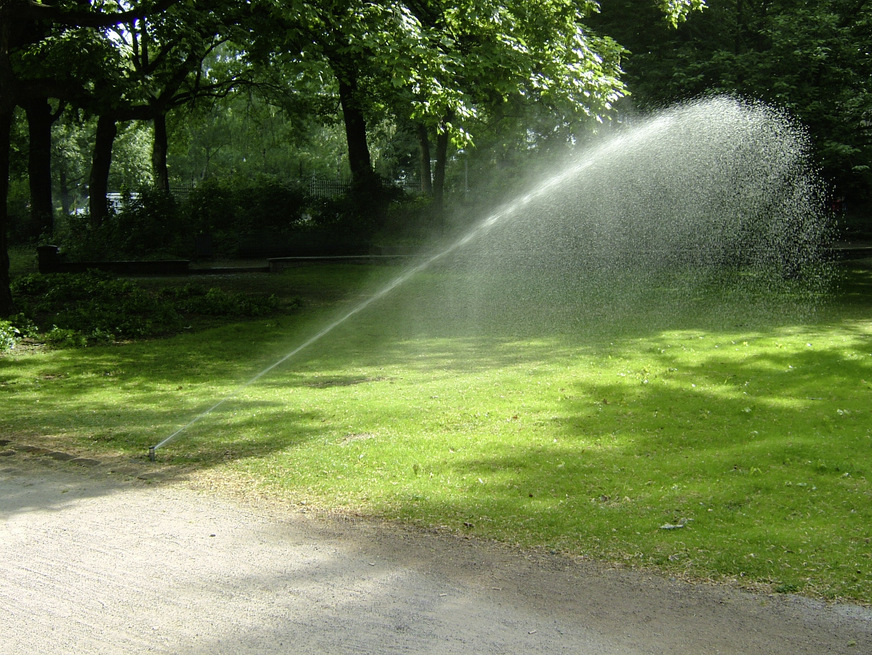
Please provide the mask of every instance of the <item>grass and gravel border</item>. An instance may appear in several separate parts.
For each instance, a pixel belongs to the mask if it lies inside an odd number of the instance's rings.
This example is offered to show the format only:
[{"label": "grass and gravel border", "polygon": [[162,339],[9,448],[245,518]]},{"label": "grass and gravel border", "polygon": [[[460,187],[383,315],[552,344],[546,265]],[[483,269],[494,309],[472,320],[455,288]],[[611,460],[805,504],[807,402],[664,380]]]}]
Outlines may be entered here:
[{"label": "grass and gravel border", "polygon": [[[225,395],[235,396],[160,454],[163,465],[211,470],[213,475],[249,480],[259,491],[324,509],[346,511],[638,567],[651,568],[694,579],[734,580],[779,591],[872,604],[872,409],[872,276],[867,262],[845,267],[844,281],[830,303],[813,317],[759,321],[744,315],[651,317],[598,334],[445,334],[418,320],[413,328],[396,320],[400,299],[379,305],[257,384],[240,390],[242,383],[367,290],[372,280],[391,275],[385,267],[334,266],[295,270],[281,276],[217,280],[225,292],[275,295],[278,309],[258,317],[212,319],[168,337],[107,342],[82,349],[13,349],[0,357],[1,430],[17,440],[71,446],[78,451],[144,457],[148,447]],[[182,282],[149,280],[143,285],[157,294]]]}]

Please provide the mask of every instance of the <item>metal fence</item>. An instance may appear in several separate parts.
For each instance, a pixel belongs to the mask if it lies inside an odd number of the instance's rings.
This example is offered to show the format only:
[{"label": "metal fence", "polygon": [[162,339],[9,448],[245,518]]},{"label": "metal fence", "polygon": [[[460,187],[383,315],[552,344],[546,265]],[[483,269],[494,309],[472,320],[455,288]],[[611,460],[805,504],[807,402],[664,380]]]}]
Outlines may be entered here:
[{"label": "metal fence", "polygon": [[339,179],[330,179],[320,178],[313,175],[310,179],[308,184],[309,196],[317,198],[329,198],[341,195],[347,192],[351,186],[349,182]]},{"label": "metal fence", "polygon": [[[312,198],[331,198],[342,195],[348,192],[352,186],[350,181],[339,178],[330,179],[312,175],[311,177],[298,180],[300,188],[305,189]],[[420,181],[416,179],[407,179],[394,180],[395,185],[410,193],[420,192]],[[169,190],[175,198],[181,200],[186,200],[194,187],[186,186],[174,186]]]}]

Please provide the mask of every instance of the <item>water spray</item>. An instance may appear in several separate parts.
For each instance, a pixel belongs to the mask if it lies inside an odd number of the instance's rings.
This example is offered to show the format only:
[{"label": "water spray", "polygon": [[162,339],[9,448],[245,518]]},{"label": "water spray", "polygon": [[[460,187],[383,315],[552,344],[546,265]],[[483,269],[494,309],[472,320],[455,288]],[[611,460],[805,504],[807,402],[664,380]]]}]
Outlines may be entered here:
[{"label": "water spray", "polygon": [[[744,104],[729,98],[718,98],[668,111],[612,137],[487,216],[434,254],[424,255],[380,289],[147,450],[152,462],[158,451],[267,374],[438,261],[455,254],[477,257],[477,251],[469,247],[486,235],[493,238],[486,242],[500,266],[526,265],[534,257],[537,271],[543,268],[539,252],[548,252],[561,233],[572,236],[552,263],[561,267],[554,279],[564,286],[574,284],[564,265],[584,266],[575,277],[587,285],[592,278],[609,306],[621,303],[612,270],[627,278],[626,303],[652,290],[645,284],[649,275],[679,265],[693,266],[691,285],[705,283],[708,267],[748,263],[766,284],[768,273],[782,267],[785,257],[797,258],[800,247],[814,242],[817,228],[816,181],[805,176],[803,136],[781,115],[764,107]],[[523,233],[504,233],[495,227],[510,222]],[[548,231],[556,219],[563,232]],[[802,241],[784,236],[809,233]],[[552,198],[548,207],[538,206],[542,199]],[[581,175],[594,166],[595,177]],[[719,118],[715,124],[708,118],[713,113]],[[762,255],[751,252],[757,243]],[[633,183],[640,178],[647,182],[644,186]],[[593,247],[600,256],[591,257]],[[481,294],[486,285],[475,289]]]},{"label": "water spray", "polygon": [[534,190],[483,219],[470,230],[447,247],[412,266],[383,287],[376,293],[359,304],[269,366],[261,371],[158,443],[148,448],[149,461],[156,461],[156,451],[173,441],[194,425],[211,414],[225,403],[235,398],[245,389],[276,368],[325,336],[376,301],[384,297],[415,275],[484,234],[499,221],[514,213],[555,186],[589,166],[593,159],[592,154],[580,163],[538,185]]}]

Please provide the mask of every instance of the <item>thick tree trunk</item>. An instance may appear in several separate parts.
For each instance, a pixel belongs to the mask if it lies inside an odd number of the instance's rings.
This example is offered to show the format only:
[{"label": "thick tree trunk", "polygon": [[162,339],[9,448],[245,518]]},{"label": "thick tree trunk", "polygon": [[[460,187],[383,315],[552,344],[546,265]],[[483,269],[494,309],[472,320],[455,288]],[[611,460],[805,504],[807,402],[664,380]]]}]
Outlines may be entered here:
[{"label": "thick tree trunk", "polygon": [[441,128],[437,134],[436,147],[436,158],[434,174],[433,195],[434,200],[433,205],[437,217],[441,220],[444,203],[444,191],[449,139],[448,125],[454,116],[453,111],[449,110],[443,119]]},{"label": "thick tree trunk", "polygon": [[10,277],[8,247],[8,210],[7,206],[9,183],[9,167],[10,137],[13,113],[13,107],[0,106],[0,316],[10,316],[13,312],[13,301],[10,288]]},{"label": "thick tree trunk", "polygon": [[437,134],[436,147],[436,158],[433,185],[433,204],[436,215],[441,217],[441,213],[444,205],[444,191],[446,166],[449,137],[448,132],[444,130]]},{"label": "thick tree trunk", "polygon": [[53,231],[53,209],[51,155],[51,127],[54,120],[48,100],[40,98],[27,102],[25,108],[28,123],[29,139],[28,169],[31,211],[31,219],[34,233],[39,236],[50,236]]},{"label": "thick tree trunk", "polygon": [[89,183],[89,206],[91,227],[96,229],[100,227],[108,215],[108,205],[107,201],[108,183],[114,140],[117,134],[117,127],[115,118],[107,115],[101,115],[98,119]]},{"label": "thick tree trunk", "polygon": [[153,120],[154,130],[154,136],[152,152],[152,166],[155,189],[169,193],[169,179],[167,162],[168,142],[166,119],[166,115],[158,111]]},{"label": "thick tree trunk", "polygon": [[417,134],[419,142],[421,189],[422,193],[429,195],[433,195],[433,188],[431,164],[430,144],[427,127],[422,123],[417,125]]},{"label": "thick tree trunk", "polygon": [[61,166],[58,173],[61,209],[62,215],[66,216],[70,214],[71,208],[70,192],[68,174],[65,166]]},{"label": "thick tree trunk", "polygon": [[356,77],[352,73],[338,74],[340,102],[343,112],[348,151],[348,155],[353,185],[357,187],[363,187],[371,182],[373,174],[370,152],[368,147],[365,117],[360,104],[359,93]]}]

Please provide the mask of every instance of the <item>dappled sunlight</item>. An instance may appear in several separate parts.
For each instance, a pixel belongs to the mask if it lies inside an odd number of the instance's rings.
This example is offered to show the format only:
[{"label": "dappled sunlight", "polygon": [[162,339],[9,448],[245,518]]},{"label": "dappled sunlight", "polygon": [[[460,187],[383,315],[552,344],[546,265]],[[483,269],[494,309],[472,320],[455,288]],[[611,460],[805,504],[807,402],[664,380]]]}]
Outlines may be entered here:
[{"label": "dappled sunlight", "polygon": [[805,587],[814,583],[824,593],[869,595],[867,581],[842,582],[817,569],[810,554],[828,543],[872,580],[867,561],[856,561],[871,520],[869,403],[872,387],[871,325],[863,311],[845,307],[822,310],[813,321],[803,312],[750,310],[736,299],[662,307],[609,307],[607,301],[589,309],[598,318],[561,324],[547,313],[560,304],[559,296],[545,302],[532,322],[482,326],[465,319],[438,321],[445,307],[436,302],[417,320],[409,321],[407,297],[400,292],[369,307],[297,356],[272,364],[318,332],[326,314],[253,321],[160,341],[77,351],[51,351],[27,357],[25,367],[0,357],[0,396],[15,400],[0,421],[5,432],[105,453],[132,452],[144,463],[147,448],[198,417],[181,437],[159,452],[157,465],[236,475],[292,502],[408,521],[454,531],[705,577],[712,571]]},{"label": "dappled sunlight", "polygon": [[[751,558],[724,567],[792,581],[786,567],[803,570],[809,550],[823,542],[860,539],[870,511],[860,504],[844,506],[843,493],[869,498],[870,459],[859,455],[871,437],[868,428],[872,356],[868,351],[868,326],[857,322],[825,326],[788,326],[772,330],[676,330],[587,340],[557,335],[528,342],[514,338],[431,338],[383,344],[371,352],[349,342],[348,369],[333,365],[344,358],[341,348],[314,352],[301,367],[275,375],[247,393],[259,398],[283,392],[299,406],[317,410],[310,440],[289,440],[261,462],[252,458],[244,468],[306,499],[417,522],[445,521],[453,529],[627,561],[700,571],[718,554],[709,547],[713,538],[753,554],[763,548],[779,552],[776,570]],[[801,520],[816,535],[804,545],[779,536],[782,525]],[[678,525],[685,547],[676,551],[664,526]],[[269,415],[278,405],[262,416],[267,426],[277,426]]]}]

